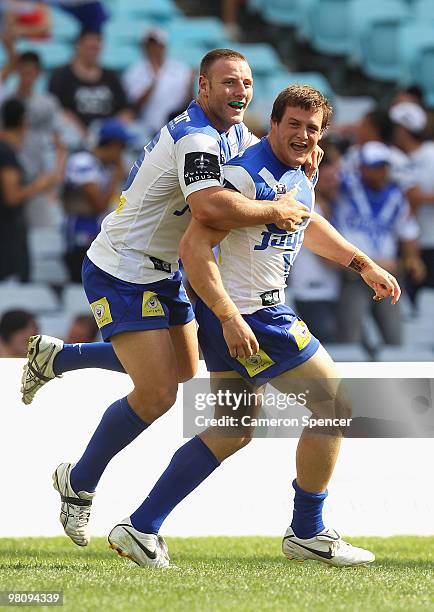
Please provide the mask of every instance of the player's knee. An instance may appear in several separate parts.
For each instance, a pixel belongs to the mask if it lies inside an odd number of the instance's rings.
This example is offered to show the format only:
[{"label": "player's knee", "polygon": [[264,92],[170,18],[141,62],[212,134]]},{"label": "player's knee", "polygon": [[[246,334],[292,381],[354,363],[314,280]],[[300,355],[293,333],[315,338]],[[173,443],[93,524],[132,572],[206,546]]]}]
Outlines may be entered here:
[{"label": "player's knee", "polygon": [[136,397],[135,407],[136,411],[145,421],[150,422],[154,421],[164,414],[175,404],[177,395],[177,384],[173,385],[161,386],[149,389],[139,391],[136,389],[135,397]]},{"label": "player's knee", "polygon": [[180,383],[184,383],[192,379],[196,375],[198,368],[198,362],[197,362],[193,364],[188,364],[178,371],[178,382]]}]

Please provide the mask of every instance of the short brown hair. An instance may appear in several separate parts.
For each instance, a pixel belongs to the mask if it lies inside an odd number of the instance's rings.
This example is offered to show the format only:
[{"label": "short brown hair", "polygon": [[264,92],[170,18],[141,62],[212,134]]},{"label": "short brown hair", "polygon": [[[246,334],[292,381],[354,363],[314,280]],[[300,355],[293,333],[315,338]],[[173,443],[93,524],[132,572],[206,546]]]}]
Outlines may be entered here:
[{"label": "short brown hair", "polygon": [[322,110],[323,112],[321,131],[323,131],[329,127],[331,117],[333,109],[327,98],[319,91],[310,85],[295,84],[286,88],[280,92],[274,102],[271,115],[271,120],[279,123],[282,119],[287,107],[301,108],[308,111],[315,110]]},{"label": "short brown hair", "polygon": [[200,65],[199,71],[200,75],[209,76],[210,69],[213,64],[217,61],[221,59],[233,59],[248,62],[245,56],[239,52],[231,49],[223,48],[218,48],[212,50],[205,55],[202,59]]}]

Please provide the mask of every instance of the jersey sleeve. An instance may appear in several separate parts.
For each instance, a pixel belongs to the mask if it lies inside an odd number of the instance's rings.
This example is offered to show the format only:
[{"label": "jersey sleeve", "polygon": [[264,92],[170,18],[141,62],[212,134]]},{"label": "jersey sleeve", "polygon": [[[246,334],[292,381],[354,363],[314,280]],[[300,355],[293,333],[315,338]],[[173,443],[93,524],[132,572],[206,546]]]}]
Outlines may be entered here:
[{"label": "jersey sleeve", "polygon": [[224,166],[224,173],[225,185],[229,188],[234,189],[249,199],[256,199],[256,186],[253,179],[246,169],[241,166],[228,164]]},{"label": "jersey sleeve", "polygon": [[194,192],[211,187],[221,187],[223,182],[223,174],[220,162],[220,151],[219,144],[216,139],[207,134],[198,132],[187,134],[175,143],[175,160],[177,168],[180,186],[185,199]]}]

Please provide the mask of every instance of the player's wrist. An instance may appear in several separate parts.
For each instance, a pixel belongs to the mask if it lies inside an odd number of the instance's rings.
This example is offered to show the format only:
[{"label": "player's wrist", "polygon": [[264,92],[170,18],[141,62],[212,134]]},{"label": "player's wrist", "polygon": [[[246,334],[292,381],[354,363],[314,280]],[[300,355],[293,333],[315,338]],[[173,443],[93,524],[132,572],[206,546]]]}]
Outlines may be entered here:
[{"label": "player's wrist", "polygon": [[360,251],[356,250],[352,255],[348,264],[347,263],[347,267],[352,270],[361,275],[363,275],[374,267],[374,263],[367,255]]},{"label": "player's wrist", "polygon": [[238,309],[232,300],[228,297],[222,297],[214,303],[211,307],[211,309],[215,315],[220,321],[222,324],[232,319],[239,314],[240,314]]}]

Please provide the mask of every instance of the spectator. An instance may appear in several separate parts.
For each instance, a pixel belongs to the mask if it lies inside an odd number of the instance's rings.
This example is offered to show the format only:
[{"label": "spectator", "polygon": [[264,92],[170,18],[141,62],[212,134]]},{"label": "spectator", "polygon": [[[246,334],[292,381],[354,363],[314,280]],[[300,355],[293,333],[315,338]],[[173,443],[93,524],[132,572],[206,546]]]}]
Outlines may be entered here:
[{"label": "spectator", "polygon": [[419,241],[421,248],[421,256],[425,264],[427,273],[424,280],[414,286],[412,292],[412,298],[420,287],[425,286],[434,288],[434,143],[430,141],[425,141],[423,136],[427,121],[427,114],[420,106],[411,102],[403,102],[393,106],[390,110],[390,116],[395,125],[394,134],[394,142],[410,159],[417,189],[416,195],[412,202],[414,211],[421,230]]},{"label": "spectator", "polygon": [[364,144],[371,141],[382,142],[390,147],[390,155],[389,160],[391,177],[403,191],[411,203],[415,181],[415,178],[412,173],[410,160],[404,152],[393,145],[393,137],[394,127],[387,111],[377,109],[367,113],[356,126],[355,133],[355,144],[348,149],[343,160],[343,172],[358,172],[360,156],[360,147]]},{"label": "spectator", "polygon": [[183,110],[193,95],[194,72],[180,61],[167,57],[167,33],[159,28],[151,28],[146,32],[142,42],[143,59],[128,69],[124,76],[123,83],[130,102],[137,113],[138,117],[147,136],[151,137],[168,121],[170,116]]},{"label": "spectator", "polygon": [[[335,342],[337,325],[337,307],[340,291],[340,275],[338,269],[331,265],[324,259],[314,254],[307,249],[301,249],[289,276],[297,313],[307,324],[312,333],[323,342]],[[332,204],[338,193],[340,185],[340,155],[336,147],[325,141],[320,144],[325,153],[315,191],[315,211],[329,219]]]},{"label": "spectator", "polygon": [[[398,250],[400,246],[409,270],[416,279],[423,275],[424,266],[419,256],[417,244],[418,228],[416,223],[410,215],[410,208],[402,192],[391,180],[390,165],[391,155],[389,147],[380,142],[367,142],[360,149],[359,169],[357,173],[350,173],[342,179],[340,193],[333,206],[333,223],[344,237],[366,253],[380,265],[396,276],[398,269]],[[359,276],[346,269],[343,274],[343,284],[338,316],[340,340],[346,342],[359,342],[362,338],[362,322],[365,315],[371,313],[377,323],[385,344],[398,345],[402,342],[400,309],[398,305],[392,306],[389,301],[373,302],[370,289]]]},{"label": "spectator", "polygon": [[0,357],[11,358],[25,358],[27,354],[28,337],[38,334],[38,328],[34,316],[29,312],[22,310],[11,310],[4,313],[0,320]]},{"label": "spectator", "polygon": [[[17,87],[12,96],[21,100],[26,106],[27,132],[20,154],[20,158],[26,174],[26,181],[32,181],[38,176],[47,172],[53,173],[59,177],[63,174],[65,151],[60,135],[61,131],[60,108],[57,99],[47,92],[37,93],[35,89],[35,85],[41,73],[41,63],[37,53],[30,51],[22,53],[18,58],[16,70],[18,77]],[[28,201],[26,213],[30,226],[48,226],[53,225],[53,210],[54,198],[39,194]]]},{"label": "spectator", "polygon": [[126,97],[120,81],[115,72],[104,68],[100,65],[99,60],[102,44],[101,35],[94,32],[82,31],[76,42],[76,51],[71,63],[55,70],[49,83],[49,91],[58,98],[64,111],[65,118],[74,125],[82,137],[86,138],[88,125],[95,119],[103,119],[122,114],[128,115]]},{"label": "spectator", "polygon": [[27,233],[24,215],[24,205],[31,198],[54,187],[56,183],[56,176],[48,174],[42,174],[25,186],[23,169],[18,159],[18,152],[23,143],[26,131],[25,118],[25,108],[22,102],[16,99],[9,99],[4,102],[1,108],[1,121],[3,129],[0,133],[0,281],[12,276],[24,282],[29,280],[29,263],[27,243]]},{"label": "spectator", "polygon": [[93,315],[83,314],[76,317],[72,322],[65,339],[65,343],[71,344],[95,342],[99,331]]},{"label": "spectator", "polygon": [[113,198],[120,193],[120,187],[126,173],[123,165],[122,156],[124,149],[131,139],[131,135],[120,121],[113,119],[108,119],[101,124],[99,129],[96,146],[90,151],[84,151],[73,154],[67,162],[65,172],[65,181],[63,189],[63,202],[66,214],[66,250],[65,260],[72,282],[81,282],[81,270],[82,262],[87,250],[99,231],[101,220],[109,211]]}]

